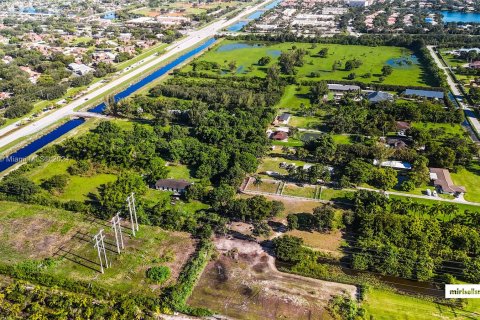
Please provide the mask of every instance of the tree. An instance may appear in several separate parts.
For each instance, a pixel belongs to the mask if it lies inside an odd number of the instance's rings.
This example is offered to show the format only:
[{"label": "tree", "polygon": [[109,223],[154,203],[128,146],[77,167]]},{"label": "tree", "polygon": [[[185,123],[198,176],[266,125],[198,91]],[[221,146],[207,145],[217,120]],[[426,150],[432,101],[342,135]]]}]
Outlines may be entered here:
[{"label": "tree", "polygon": [[411,171],[409,175],[410,180],[414,185],[415,187],[419,187],[425,183],[428,183],[430,180],[430,172],[428,166],[428,159],[422,156],[418,156],[415,160]]},{"label": "tree", "polygon": [[22,176],[6,176],[0,185],[0,190],[4,193],[14,198],[19,201],[25,201],[29,199],[34,195],[40,191],[40,188],[33,182],[27,178]]},{"label": "tree", "polygon": [[325,47],[326,48],[322,48],[318,53],[318,56],[321,58],[326,58],[328,56],[329,50],[329,49]]},{"label": "tree", "polygon": [[271,230],[267,222],[263,221],[258,221],[260,222],[255,222],[253,225],[253,235],[258,236],[265,237],[265,238],[270,236],[271,232]]},{"label": "tree", "polygon": [[330,162],[335,154],[337,147],[335,142],[333,139],[332,135],[328,134],[322,134],[315,139],[308,141],[305,145],[305,149],[307,149],[315,159],[318,163],[326,163]]},{"label": "tree", "polygon": [[57,174],[43,181],[41,187],[48,191],[56,190],[54,191],[57,191],[62,192],[63,190],[67,185],[69,181],[69,176],[65,174]]},{"label": "tree", "polygon": [[298,217],[296,214],[288,214],[287,219],[288,229],[290,230],[294,230],[299,228],[299,224]]},{"label": "tree", "polygon": [[347,77],[348,80],[353,80],[357,77],[356,73],[350,73]]},{"label": "tree", "polygon": [[221,208],[226,206],[231,199],[233,199],[234,196],[236,192],[234,187],[224,184],[223,184],[218,187],[211,190],[209,194],[209,198],[210,204],[211,204],[213,209],[217,211]]},{"label": "tree", "polygon": [[157,180],[166,178],[168,174],[169,171],[165,164],[165,162],[162,158],[158,157],[152,157],[148,162],[145,168],[144,167],[145,177],[147,183],[153,185]]},{"label": "tree", "polygon": [[362,319],[365,312],[350,296],[344,295],[337,295],[332,298],[329,302],[328,306],[328,310],[334,319],[349,320],[353,320]]},{"label": "tree", "polygon": [[392,67],[388,65],[384,65],[381,70],[383,78],[384,77],[391,75],[393,73],[393,69]]},{"label": "tree", "polygon": [[99,202],[101,207],[98,211],[99,217],[106,218],[123,209],[125,205],[126,198],[133,192],[139,196],[143,195],[147,191],[147,187],[144,181],[140,175],[130,172],[125,172],[120,174],[115,182],[111,182],[103,185],[100,188]]},{"label": "tree", "polygon": [[309,94],[311,103],[313,104],[317,104],[321,102],[322,101],[324,96],[329,92],[327,83],[324,81],[319,81],[314,85],[310,87],[310,92]]},{"label": "tree", "polygon": [[300,261],[302,257],[302,252],[303,240],[297,237],[286,235],[276,238],[273,241],[275,254],[278,259],[285,262],[292,262],[294,263]]},{"label": "tree", "polygon": [[397,173],[394,169],[390,168],[379,168],[374,172],[373,177],[374,182],[377,187],[383,190],[388,190],[394,187],[398,182]]},{"label": "tree", "polygon": [[360,159],[355,159],[348,163],[348,164],[345,168],[343,175],[348,177],[349,181],[354,184],[359,184],[368,182],[372,178],[373,174],[373,165],[370,164]]},{"label": "tree", "polygon": [[260,186],[263,182],[260,176],[256,175],[254,178],[253,185],[256,186],[257,190],[258,190]]},{"label": "tree", "polygon": [[315,229],[320,232],[330,231],[334,228],[334,223],[335,211],[333,207],[329,205],[325,205],[320,207],[316,207],[313,211]]},{"label": "tree", "polygon": [[233,60],[229,62],[228,67],[230,71],[230,72],[234,72],[237,68],[237,64],[236,61]]},{"label": "tree", "polygon": [[264,56],[259,59],[257,64],[260,66],[264,66],[268,65],[271,61],[271,57],[267,56]]}]

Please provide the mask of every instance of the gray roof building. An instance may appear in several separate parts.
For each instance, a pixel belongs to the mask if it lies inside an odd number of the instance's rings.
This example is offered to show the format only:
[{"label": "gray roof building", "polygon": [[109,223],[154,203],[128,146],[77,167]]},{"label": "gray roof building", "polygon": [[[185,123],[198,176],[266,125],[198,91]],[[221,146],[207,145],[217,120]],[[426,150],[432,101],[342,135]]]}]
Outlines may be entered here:
[{"label": "gray roof building", "polygon": [[376,92],[372,92],[367,95],[367,99],[371,102],[374,103],[386,101],[393,101],[394,98],[392,94],[386,92],[380,91],[374,91]]},{"label": "gray roof building", "polygon": [[407,96],[416,96],[431,99],[444,99],[444,92],[440,91],[419,90],[414,89],[406,89],[406,90],[403,94]]}]

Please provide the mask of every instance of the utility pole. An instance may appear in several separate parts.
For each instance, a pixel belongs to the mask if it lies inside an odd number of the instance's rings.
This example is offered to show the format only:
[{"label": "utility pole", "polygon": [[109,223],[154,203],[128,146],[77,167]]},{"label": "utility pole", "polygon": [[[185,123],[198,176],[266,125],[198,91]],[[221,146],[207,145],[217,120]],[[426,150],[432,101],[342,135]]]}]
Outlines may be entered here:
[{"label": "utility pole", "polygon": [[117,251],[120,255],[122,249],[124,249],[123,237],[122,233],[121,222],[120,212],[116,212],[118,213],[111,219],[112,227],[114,230],[116,243],[117,247]]},{"label": "utility pole", "polygon": [[[98,256],[100,262],[101,270],[102,275],[104,272],[104,261],[105,263],[105,268],[109,268],[106,252],[104,241],[105,236],[103,233],[104,229],[101,229],[93,238],[95,242],[94,248],[97,248]],[[102,250],[103,252],[103,258],[102,255]]]},{"label": "utility pole", "polygon": [[136,210],[135,203],[134,193],[132,192],[130,196],[128,196],[126,200],[130,216],[131,224],[131,225],[133,236],[135,236],[137,230],[138,231],[139,230]]}]

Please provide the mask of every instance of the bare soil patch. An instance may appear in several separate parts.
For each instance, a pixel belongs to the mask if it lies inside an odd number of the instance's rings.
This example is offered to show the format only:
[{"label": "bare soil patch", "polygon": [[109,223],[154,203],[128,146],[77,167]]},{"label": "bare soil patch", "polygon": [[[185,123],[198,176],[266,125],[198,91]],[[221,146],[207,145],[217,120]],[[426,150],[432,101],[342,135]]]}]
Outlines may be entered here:
[{"label": "bare soil patch", "polygon": [[355,296],[356,290],[354,286],[307,278],[279,272],[275,267],[274,258],[264,251],[260,245],[254,242],[223,238],[217,238],[215,242],[219,255],[217,259],[209,263],[202,276],[189,301],[190,305],[207,307],[223,315],[237,319],[328,319],[329,315],[325,310],[328,300],[334,295],[345,293]]}]

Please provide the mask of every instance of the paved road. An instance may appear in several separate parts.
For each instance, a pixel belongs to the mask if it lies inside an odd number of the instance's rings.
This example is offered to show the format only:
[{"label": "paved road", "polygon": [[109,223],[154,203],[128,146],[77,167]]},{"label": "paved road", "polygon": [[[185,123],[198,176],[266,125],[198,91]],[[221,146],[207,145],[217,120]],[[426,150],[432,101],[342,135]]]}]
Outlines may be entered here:
[{"label": "paved road", "polygon": [[20,128],[15,123],[0,129],[0,148],[27,136],[34,134],[50,126],[60,120],[71,115],[76,108],[104,93],[119,86],[126,81],[131,80],[147,72],[149,69],[179,53],[187,49],[197,45],[213,36],[219,31],[228,26],[234,23],[243,17],[270,3],[273,0],[267,0],[257,5],[248,7],[235,17],[229,20],[223,19],[213,23],[201,29],[192,32],[185,38],[174,43],[166,48],[166,53],[142,65],[130,72],[85,95],[80,98],[41,118]]},{"label": "paved road", "polygon": [[463,101],[458,101],[460,106],[464,111],[466,117],[471,126],[477,134],[477,137],[480,133],[480,122],[478,118],[473,110],[469,104],[465,102],[466,101],[461,91],[458,87],[457,84],[449,72],[449,67],[444,66],[444,65],[434,50],[434,46],[427,46],[428,49],[432,57],[436,63],[439,68],[443,70],[446,75],[448,84],[452,93],[458,98],[459,98]]},{"label": "paved road", "polygon": [[[476,206],[480,206],[480,203],[467,201],[462,197],[457,198],[453,199],[446,199],[444,198],[425,195],[418,195],[406,193],[391,191],[385,191],[385,194],[390,195],[396,195],[404,197],[417,198],[437,201],[446,202],[457,204],[466,204]],[[381,190],[370,188],[360,187],[355,188],[357,189],[345,189],[343,190],[352,191],[365,190],[377,192],[382,192]]]}]

